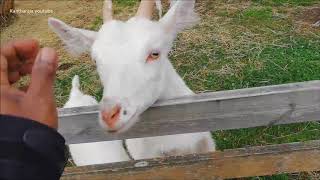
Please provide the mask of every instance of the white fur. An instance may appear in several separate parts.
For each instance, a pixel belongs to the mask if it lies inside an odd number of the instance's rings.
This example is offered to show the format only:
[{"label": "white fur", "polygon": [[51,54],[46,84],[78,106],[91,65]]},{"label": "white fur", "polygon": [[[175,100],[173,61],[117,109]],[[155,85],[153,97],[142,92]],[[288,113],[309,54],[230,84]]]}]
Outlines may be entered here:
[{"label": "white fur", "polygon": [[[133,17],[126,22],[113,20],[103,25],[99,32],[81,33],[82,31],[71,27],[52,18],[49,21],[50,26],[63,40],[72,52],[74,47],[77,53],[82,53],[86,51],[90,51],[92,57],[96,62],[98,72],[104,88],[103,95],[103,100],[100,102],[101,110],[109,109],[111,105],[121,105],[121,113],[119,119],[116,123],[115,127],[110,127],[99,118],[100,124],[107,130],[112,130],[120,132],[126,131],[139,120],[139,116],[156,101],[160,99],[166,99],[193,94],[173,67],[167,56],[171,48],[173,42],[178,32],[195,24],[199,18],[194,12],[194,0],[180,0],[175,3],[164,17],[157,22],[151,21],[146,19]],[[126,140],[130,152],[135,159],[139,159],[155,157],[160,157],[170,152],[175,151],[182,153],[186,152],[193,153],[197,153],[200,141],[206,140],[208,146],[205,152],[214,151],[216,148],[209,132],[134,139]],[[110,142],[100,142],[99,144],[95,143],[83,144],[77,145],[78,149],[70,149],[77,165],[85,165],[112,162],[117,161],[104,153],[109,153],[108,149],[117,149],[110,146]],[[159,52],[160,56],[158,60],[151,62],[145,62],[150,53],[155,51]],[[126,158],[120,153],[118,161],[122,161]],[[123,150],[119,143],[114,143],[118,145],[119,152],[123,152]],[[86,44],[92,42],[91,48]],[[89,41],[94,37],[94,41]],[[82,47],[80,42],[84,42]],[[76,39],[71,41],[68,39]]]},{"label": "white fur", "polygon": [[69,149],[74,162],[77,166],[82,166],[96,164],[112,163],[115,162],[129,161],[130,159],[127,154],[122,145],[122,141],[120,140],[116,140],[118,141],[98,142],[94,143],[74,144],[69,145]]},{"label": "white fur", "polygon": [[96,32],[91,31],[82,29],[74,28],[57,19],[53,18],[49,18],[48,21],[49,26],[64,42],[68,51],[73,55],[79,55],[87,51],[91,48],[92,44],[96,38]]},{"label": "white fur", "polygon": [[64,106],[64,108],[69,108],[73,107],[86,106],[97,105],[98,103],[94,97],[87,95],[81,92],[79,88],[80,88],[79,77],[77,74],[73,79],[72,82],[72,87],[71,92],[69,98],[69,99]]}]

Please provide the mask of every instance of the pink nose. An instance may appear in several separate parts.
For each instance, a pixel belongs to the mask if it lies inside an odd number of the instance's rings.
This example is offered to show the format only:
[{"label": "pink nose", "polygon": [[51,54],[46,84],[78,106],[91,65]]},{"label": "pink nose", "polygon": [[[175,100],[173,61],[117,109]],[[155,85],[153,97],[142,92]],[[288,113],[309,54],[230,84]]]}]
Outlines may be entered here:
[{"label": "pink nose", "polygon": [[105,123],[111,128],[113,129],[120,116],[121,107],[118,105],[117,105],[110,109],[112,110],[108,111],[102,111],[102,118]]}]

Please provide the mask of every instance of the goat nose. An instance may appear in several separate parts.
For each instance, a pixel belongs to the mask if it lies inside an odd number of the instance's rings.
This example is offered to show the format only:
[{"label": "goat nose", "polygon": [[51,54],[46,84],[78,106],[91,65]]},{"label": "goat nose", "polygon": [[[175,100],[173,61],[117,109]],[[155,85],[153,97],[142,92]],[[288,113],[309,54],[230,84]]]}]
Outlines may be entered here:
[{"label": "goat nose", "polygon": [[113,129],[120,116],[121,107],[118,105],[114,106],[110,111],[102,111],[102,118],[105,123],[111,128]]}]

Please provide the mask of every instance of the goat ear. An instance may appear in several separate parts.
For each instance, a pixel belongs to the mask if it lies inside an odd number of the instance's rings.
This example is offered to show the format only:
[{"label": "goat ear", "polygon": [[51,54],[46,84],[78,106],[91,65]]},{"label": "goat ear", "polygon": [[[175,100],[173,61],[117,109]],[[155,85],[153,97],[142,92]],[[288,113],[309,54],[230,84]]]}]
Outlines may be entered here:
[{"label": "goat ear", "polygon": [[180,0],[176,2],[174,1],[172,2],[172,6],[165,16],[161,19],[160,18],[160,22],[164,27],[167,31],[171,32],[176,34],[185,29],[194,26],[200,20],[199,16],[195,13],[194,9],[195,5],[195,0]]},{"label": "goat ear", "polygon": [[66,45],[68,51],[73,55],[79,55],[83,53],[87,52],[90,50],[93,43],[95,41],[97,32],[82,29],[74,28],[57,19],[53,18],[49,18],[48,20],[48,24],[51,29],[61,38]]}]

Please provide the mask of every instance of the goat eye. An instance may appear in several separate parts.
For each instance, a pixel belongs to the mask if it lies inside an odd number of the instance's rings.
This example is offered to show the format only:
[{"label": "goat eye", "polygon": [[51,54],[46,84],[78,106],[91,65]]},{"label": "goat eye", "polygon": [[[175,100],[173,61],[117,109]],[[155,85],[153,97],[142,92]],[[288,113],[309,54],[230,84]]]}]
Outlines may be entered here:
[{"label": "goat eye", "polygon": [[159,59],[160,55],[160,53],[156,51],[152,52],[151,52],[148,57],[147,59],[147,63],[148,62],[154,61]]}]

